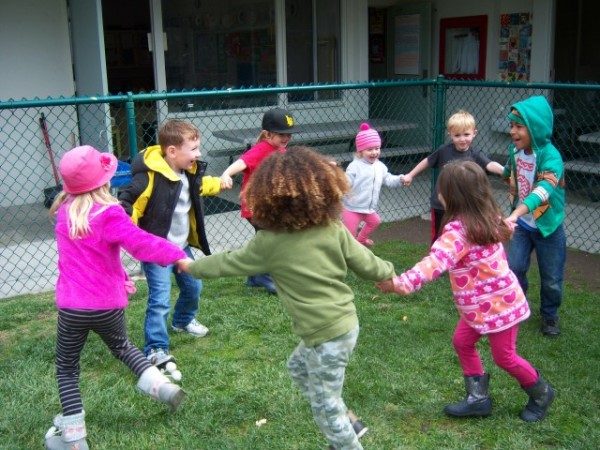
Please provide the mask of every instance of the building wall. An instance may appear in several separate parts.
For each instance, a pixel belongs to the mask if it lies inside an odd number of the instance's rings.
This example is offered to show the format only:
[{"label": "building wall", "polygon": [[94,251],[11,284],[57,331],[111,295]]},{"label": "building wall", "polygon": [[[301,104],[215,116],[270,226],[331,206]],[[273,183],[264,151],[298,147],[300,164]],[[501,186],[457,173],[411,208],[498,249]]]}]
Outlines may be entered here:
[{"label": "building wall", "polygon": [[0,100],[55,96],[71,96],[74,92],[66,4],[66,0],[2,0],[0,8],[0,73]]},{"label": "building wall", "polygon": [[[439,59],[440,25],[440,19],[469,16],[488,15],[488,26],[486,56],[486,80],[498,80],[498,63],[500,24],[500,14],[528,12],[533,14],[532,24],[531,81],[550,81],[551,77],[550,70],[552,66],[553,33],[548,31],[554,29],[554,0],[463,0],[459,1],[437,0],[431,0],[433,13],[432,18],[431,62],[430,73],[436,76],[439,72],[438,63]],[[385,8],[395,5],[412,4],[415,0],[368,0],[368,7]]]},{"label": "building wall", "polygon": [[[66,0],[2,0],[0,10],[0,101],[63,96],[69,97],[74,95],[74,88],[69,37]],[[43,197],[43,189],[55,185],[50,161],[45,147],[41,130],[38,123],[41,111],[48,115],[48,129],[54,150],[60,155],[63,147],[69,146],[77,132],[77,125],[73,119],[73,107],[66,107],[52,114],[46,109],[19,111],[0,110],[0,149],[3,160],[0,181],[0,207],[23,203],[40,202]]]}]

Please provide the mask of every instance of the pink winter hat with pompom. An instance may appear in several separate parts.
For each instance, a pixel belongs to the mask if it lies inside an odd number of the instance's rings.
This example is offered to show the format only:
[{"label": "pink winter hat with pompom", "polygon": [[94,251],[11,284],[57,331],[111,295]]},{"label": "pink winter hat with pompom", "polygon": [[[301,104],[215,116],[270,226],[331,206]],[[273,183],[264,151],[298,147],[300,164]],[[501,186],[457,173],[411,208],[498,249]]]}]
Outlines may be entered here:
[{"label": "pink winter hat with pompom", "polygon": [[375,129],[371,128],[368,123],[362,123],[355,139],[356,150],[359,152],[364,150],[381,147],[381,139],[378,133]]}]

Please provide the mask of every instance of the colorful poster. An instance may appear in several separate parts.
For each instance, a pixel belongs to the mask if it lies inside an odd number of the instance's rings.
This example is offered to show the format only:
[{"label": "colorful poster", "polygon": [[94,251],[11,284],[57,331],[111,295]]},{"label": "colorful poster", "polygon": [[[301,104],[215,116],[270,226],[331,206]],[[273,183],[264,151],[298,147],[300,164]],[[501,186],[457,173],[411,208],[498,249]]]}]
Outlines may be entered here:
[{"label": "colorful poster", "polygon": [[512,13],[510,14],[501,14],[500,19],[499,58],[499,78],[503,81],[529,81],[530,72],[531,50],[531,38],[532,32],[531,17],[531,13]]}]

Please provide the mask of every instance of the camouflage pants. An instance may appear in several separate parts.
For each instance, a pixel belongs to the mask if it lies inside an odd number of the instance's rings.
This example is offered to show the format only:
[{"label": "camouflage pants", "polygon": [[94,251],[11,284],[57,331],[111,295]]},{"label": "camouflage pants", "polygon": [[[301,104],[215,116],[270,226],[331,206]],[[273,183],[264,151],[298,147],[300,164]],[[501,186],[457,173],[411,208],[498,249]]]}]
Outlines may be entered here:
[{"label": "camouflage pants", "polygon": [[325,342],[314,347],[308,347],[302,342],[296,347],[289,359],[287,365],[292,378],[303,394],[310,402],[314,419],[320,429],[325,435],[329,444],[338,449],[363,449],[360,444],[347,415],[347,408],[341,396],[346,366],[356,344],[359,332],[358,325],[355,329],[330,341]]}]

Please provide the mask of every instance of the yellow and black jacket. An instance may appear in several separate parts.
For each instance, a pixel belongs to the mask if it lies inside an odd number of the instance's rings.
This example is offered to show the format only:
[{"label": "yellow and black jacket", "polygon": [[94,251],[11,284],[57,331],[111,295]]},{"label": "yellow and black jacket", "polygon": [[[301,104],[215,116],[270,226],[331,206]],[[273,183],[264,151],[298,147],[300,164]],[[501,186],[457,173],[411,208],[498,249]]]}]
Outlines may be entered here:
[{"label": "yellow and black jacket", "polygon": [[[137,225],[146,231],[161,237],[166,238],[170,228],[173,215],[182,185],[180,178],[170,167],[162,156],[160,146],[156,145],[150,147],[139,153],[132,163],[132,182],[123,188],[119,194],[119,200],[126,211]],[[205,231],[203,207],[201,196],[217,195],[220,191],[220,178],[211,176],[205,176],[207,162],[198,161],[191,170],[184,171],[189,183],[192,206],[190,210],[190,232],[188,238],[189,245],[199,248],[204,254],[209,255],[210,251]]]}]

